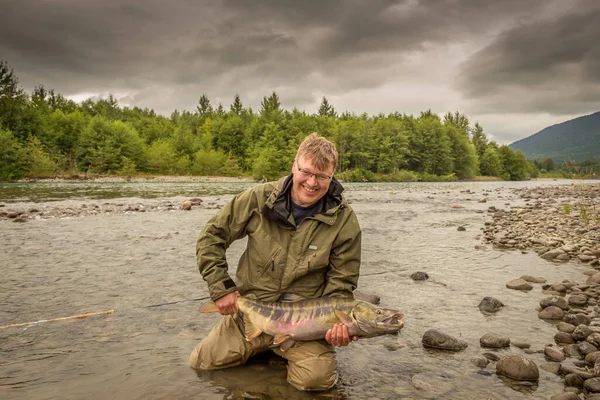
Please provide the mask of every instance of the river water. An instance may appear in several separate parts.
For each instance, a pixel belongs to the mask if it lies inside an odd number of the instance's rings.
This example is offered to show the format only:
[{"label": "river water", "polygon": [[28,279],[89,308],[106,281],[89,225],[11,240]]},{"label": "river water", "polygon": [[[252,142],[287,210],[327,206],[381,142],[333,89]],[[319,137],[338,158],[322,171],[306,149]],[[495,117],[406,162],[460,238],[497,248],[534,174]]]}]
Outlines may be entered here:
[{"label": "river water", "polygon": [[[586,267],[577,263],[553,264],[531,254],[475,248],[490,206],[508,208],[524,204],[512,189],[544,185],[570,185],[572,180],[514,182],[346,184],[346,194],[357,214],[363,230],[363,259],[359,289],[382,296],[382,305],[403,311],[405,326],[399,335],[363,339],[337,351],[340,377],[337,387],[322,394],[300,393],[286,384],[284,364],[276,358],[259,358],[242,367],[222,371],[197,373],[186,365],[189,353],[221,316],[196,312],[208,293],[195,265],[195,239],[205,223],[216,211],[213,207],[195,207],[190,211],[172,210],[30,220],[24,224],[0,219],[0,326],[109,310],[114,314],[0,329],[0,399],[203,399],[276,398],[303,399],[546,399],[563,391],[563,380],[540,368],[540,380],[532,386],[516,386],[496,376],[494,364],[479,370],[470,360],[486,351],[479,346],[479,338],[489,331],[531,344],[536,351],[553,342],[554,326],[537,318],[536,306],[544,295],[539,284],[530,293],[506,289],[505,282],[525,274],[544,277],[550,282],[585,279]],[[201,197],[205,204],[223,205],[236,193],[254,184],[180,183],[61,183],[0,184],[0,209],[27,209],[40,205],[92,206],[110,200],[146,204],[167,200],[178,202],[191,197]],[[467,342],[470,346],[459,354],[427,350],[420,344],[424,332],[433,327]],[[484,296],[495,296],[507,306],[494,316],[482,315],[477,306]],[[245,242],[239,240],[228,250],[232,274]],[[418,283],[409,278],[414,271],[426,271],[431,279]],[[545,362],[542,354],[526,355],[540,366]],[[523,352],[513,347],[496,352],[500,355]]]}]

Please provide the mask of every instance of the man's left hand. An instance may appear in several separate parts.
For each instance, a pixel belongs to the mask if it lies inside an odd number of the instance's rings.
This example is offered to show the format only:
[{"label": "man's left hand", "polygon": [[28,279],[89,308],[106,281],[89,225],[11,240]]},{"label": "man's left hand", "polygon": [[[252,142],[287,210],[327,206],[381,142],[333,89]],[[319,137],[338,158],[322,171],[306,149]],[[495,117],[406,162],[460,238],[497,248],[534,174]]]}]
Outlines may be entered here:
[{"label": "man's left hand", "polygon": [[338,323],[326,332],[325,338],[328,343],[333,346],[342,347],[346,346],[352,341],[358,340],[358,336],[349,337],[349,335],[347,326],[343,324]]}]

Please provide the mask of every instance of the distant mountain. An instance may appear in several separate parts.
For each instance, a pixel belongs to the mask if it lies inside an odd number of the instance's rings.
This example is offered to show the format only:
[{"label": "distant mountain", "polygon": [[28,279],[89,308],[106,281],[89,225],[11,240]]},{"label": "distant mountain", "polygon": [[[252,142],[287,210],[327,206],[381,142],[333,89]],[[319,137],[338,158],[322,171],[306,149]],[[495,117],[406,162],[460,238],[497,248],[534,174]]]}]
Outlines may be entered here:
[{"label": "distant mountain", "polygon": [[558,124],[548,127],[528,137],[508,145],[515,150],[521,150],[528,159],[536,159],[551,158],[556,162],[562,163],[565,160],[571,159],[575,161],[592,160],[600,160],[600,112],[580,117]]}]

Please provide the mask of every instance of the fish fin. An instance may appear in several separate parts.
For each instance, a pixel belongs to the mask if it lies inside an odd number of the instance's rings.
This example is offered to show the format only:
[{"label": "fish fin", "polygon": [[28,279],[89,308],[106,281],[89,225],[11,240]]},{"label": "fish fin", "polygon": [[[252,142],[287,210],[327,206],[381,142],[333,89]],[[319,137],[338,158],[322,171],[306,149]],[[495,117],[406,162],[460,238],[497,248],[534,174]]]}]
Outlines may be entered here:
[{"label": "fish fin", "polygon": [[280,344],[291,338],[292,337],[288,334],[279,334],[274,336],[273,341],[274,344]]},{"label": "fish fin", "polygon": [[254,339],[259,336],[262,332],[253,322],[247,317],[247,314],[244,314],[243,317],[244,327],[245,337],[247,341],[250,341]]},{"label": "fish fin", "polygon": [[202,313],[207,313],[218,312],[218,309],[215,303],[211,301],[205,303],[200,307],[198,311]]},{"label": "fish fin", "polygon": [[352,320],[350,316],[342,311],[338,310],[335,310],[335,314],[340,321],[344,324],[351,324],[352,322]]},{"label": "fish fin", "polygon": [[281,343],[280,350],[285,352],[286,351],[293,346],[296,342],[295,340],[291,339],[287,339]]}]

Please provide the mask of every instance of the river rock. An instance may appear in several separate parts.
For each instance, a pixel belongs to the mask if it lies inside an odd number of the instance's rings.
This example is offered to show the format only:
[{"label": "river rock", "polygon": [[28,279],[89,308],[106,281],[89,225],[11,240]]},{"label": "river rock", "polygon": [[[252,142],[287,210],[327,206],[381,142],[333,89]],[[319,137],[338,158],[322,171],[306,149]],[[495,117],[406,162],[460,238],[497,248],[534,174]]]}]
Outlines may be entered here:
[{"label": "river rock", "polygon": [[557,346],[551,345],[549,345],[544,348],[544,353],[547,358],[552,361],[560,362],[565,361],[566,357],[561,348]]},{"label": "river rock", "polygon": [[586,296],[582,294],[573,294],[569,296],[568,300],[567,300],[569,305],[578,306],[584,306],[586,305],[588,300],[587,296]]},{"label": "river rock", "polygon": [[532,290],[533,286],[529,283],[523,279],[517,278],[518,279],[513,279],[506,283],[506,287],[510,289],[519,290]]},{"label": "river rock", "polygon": [[483,357],[476,357],[471,359],[471,363],[477,367],[480,368],[486,368],[489,363],[489,361],[487,358]]},{"label": "river rock", "polygon": [[555,343],[561,345],[568,344],[572,344],[575,342],[571,334],[564,332],[560,332],[560,331],[555,334],[554,339]]},{"label": "river rock", "polygon": [[559,248],[555,249],[553,249],[543,253],[543,254],[540,255],[541,258],[548,260],[554,260],[558,256],[564,254],[565,254],[565,252]]},{"label": "river rock", "polygon": [[180,209],[189,211],[190,210],[192,209],[192,202],[190,201],[185,201],[181,204]]},{"label": "river rock", "polygon": [[556,320],[560,320],[564,318],[565,317],[565,313],[561,308],[554,306],[550,306],[545,308],[537,314],[540,319]]},{"label": "river rock", "polygon": [[600,284],[600,273],[596,273],[592,275],[586,280],[586,283],[591,284],[593,283]]},{"label": "river rock", "polygon": [[571,333],[575,330],[576,326],[565,322],[561,321],[556,326],[558,330],[562,332]]},{"label": "river rock", "polygon": [[567,301],[562,297],[558,296],[553,296],[542,299],[539,304],[542,309],[546,308],[550,306],[555,306],[560,308],[563,310],[568,310],[569,308]]},{"label": "river rock", "polygon": [[598,393],[600,392],[600,377],[593,377],[595,378],[591,378],[584,381],[584,388],[591,392]]},{"label": "river rock", "polygon": [[590,353],[585,356],[585,362],[587,362],[589,364],[594,365],[596,361],[596,360],[600,358],[600,351],[596,352]]},{"label": "river rock", "polygon": [[576,374],[572,373],[573,374],[568,374],[564,377],[565,385],[565,386],[572,387],[582,388],[583,386],[584,379],[580,376]]},{"label": "river rock", "polygon": [[584,357],[599,350],[597,347],[592,344],[585,341],[578,343],[578,350],[580,354]]},{"label": "river rock", "polygon": [[424,281],[429,279],[429,275],[426,272],[418,271],[416,272],[415,272],[410,276],[413,280],[418,281]]},{"label": "river rock", "polygon": [[532,361],[520,355],[512,354],[501,358],[496,365],[496,371],[497,373],[519,381],[535,381],[539,379],[539,370],[536,364]]},{"label": "river rock", "polygon": [[426,331],[422,339],[422,344],[424,347],[451,351],[461,351],[468,347],[468,344],[449,335],[438,331],[434,329],[429,329],[431,330]]},{"label": "river rock", "polygon": [[368,302],[374,304],[379,304],[381,299],[380,296],[374,294],[370,294],[364,293],[361,291],[357,289],[356,288],[353,292],[354,297],[359,300]]},{"label": "river rock", "polygon": [[490,313],[494,313],[498,311],[504,307],[504,304],[500,301],[495,298],[491,297],[484,297],[479,304],[478,307],[480,311]]},{"label": "river rock", "polygon": [[491,333],[487,333],[480,338],[480,344],[482,347],[493,348],[501,348],[510,346],[510,338],[501,336]]},{"label": "river rock", "polygon": [[592,332],[585,340],[593,345],[600,348],[600,333],[596,332]]},{"label": "river rock", "polygon": [[519,278],[528,282],[533,283],[539,283],[541,284],[546,283],[546,279],[542,277],[536,277],[528,275],[524,275]]},{"label": "river rock", "polygon": [[581,400],[581,398],[575,393],[571,392],[567,392],[565,393],[559,394],[557,395],[551,396],[550,400]]},{"label": "river rock", "polygon": [[580,341],[584,340],[589,336],[594,332],[586,325],[581,324],[576,327],[576,328],[572,334],[572,335],[575,341]]}]

